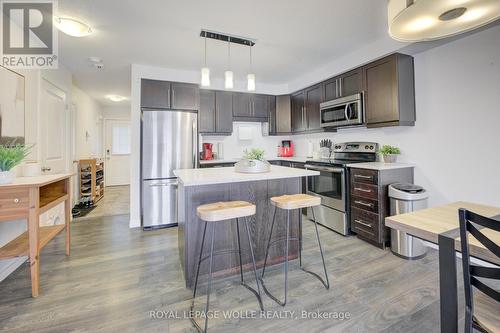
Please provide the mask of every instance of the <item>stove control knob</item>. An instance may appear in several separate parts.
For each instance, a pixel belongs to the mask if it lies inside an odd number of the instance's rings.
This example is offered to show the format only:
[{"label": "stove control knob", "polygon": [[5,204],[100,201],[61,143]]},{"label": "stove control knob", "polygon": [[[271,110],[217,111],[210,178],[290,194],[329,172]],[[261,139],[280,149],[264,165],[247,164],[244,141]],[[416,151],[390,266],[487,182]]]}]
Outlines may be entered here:
[{"label": "stove control knob", "polygon": [[368,149],[371,148],[367,145],[365,145],[365,149]]},{"label": "stove control knob", "polygon": [[373,150],[374,148],[373,144],[372,146],[371,144],[370,149]]}]

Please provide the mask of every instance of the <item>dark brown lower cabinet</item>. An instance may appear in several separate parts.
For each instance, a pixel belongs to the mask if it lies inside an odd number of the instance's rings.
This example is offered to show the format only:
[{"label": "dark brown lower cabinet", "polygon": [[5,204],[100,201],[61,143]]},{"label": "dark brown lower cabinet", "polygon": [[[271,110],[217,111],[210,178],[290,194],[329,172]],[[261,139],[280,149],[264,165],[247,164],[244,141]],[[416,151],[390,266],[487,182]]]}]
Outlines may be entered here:
[{"label": "dark brown lower cabinet", "polygon": [[350,168],[350,214],[351,230],[357,234],[357,237],[370,243],[378,247],[383,248],[390,244],[390,233],[389,228],[385,227],[384,219],[390,214],[390,201],[388,197],[388,185],[398,182],[409,183],[413,183],[413,167],[385,170],[375,170],[355,168]]}]

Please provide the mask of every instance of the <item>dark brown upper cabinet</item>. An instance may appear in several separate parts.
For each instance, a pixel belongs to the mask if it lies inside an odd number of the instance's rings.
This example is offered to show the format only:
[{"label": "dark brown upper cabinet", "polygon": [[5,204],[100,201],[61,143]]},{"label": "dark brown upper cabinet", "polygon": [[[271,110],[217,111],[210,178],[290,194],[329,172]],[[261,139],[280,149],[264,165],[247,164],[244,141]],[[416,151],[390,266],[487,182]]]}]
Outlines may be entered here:
[{"label": "dark brown upper cabinet", "polygon": [[401,54],[394,54],[369,64],[363,67],[365,112],[367,127],[404,126],[413,126],[416,120],[415,109],[414,74],[413,57]]},{"label": "dark brown upper cabinet", "polygon": [[199,129],[199,133],[206,134],[230,135],[233,129],[232,124],[233,120],[232,99],[232,93],[223,91],[214,91],[204,89],[200,91]]},{"label": "dark brown upper cabinet", "polygon": [[281,95],[275,97],[275,102],[273,108],[273,103],[271,103],[270,115],[269,120],[269,135],[285,135],[291,133],[291,95]]},{"label": "dark brown upper cabinet", "polygon": [[215,109],[215,91],[203,89],[200,92],[200,99],[199,122],[199,129],[198,129],[200,133],[215,133],[216,131],[215,120],[216,122]]},{"label": "dark brown upper cabinet", "polygon": [[291,95],[291,128],[292,132],[301,132],[306,130],[307,126],[305,116],[305,104],[304,106],[305,98],[305,91],[300,91]]},{"label": "dark brown upper cabinet", "polygon": [[233,94],[233,115],[235,120],[246,121],[259,121],[264,122],[268,120],[269,115],[270,101],[270,95],[257,94],[243,93],[237,92]]},{"label": "dark brown upper cabinet", "polygon": [[237,92],[232,94],[233,96],[232,100],[233,106],[233,115],[235,118],[242,117],[240,118],[247,117],[251,117],[252,113],[251,110],[251,97],[250,99],[251,94]]},{"label": "dark brown upper cabinet", "polygon": [[320,124],[320,104],[322,100],[322,85],[316,85],[305,90],[305,108],[306,130],[317,130],[321,129]]},{"label": "dark brown upper cabinet", "polygon": [[171,108],[179,110],[199,110],[199,88],[197,85],[184,83],[171,83]]},{"label": "dark brown upper cabinet", "polygon": [[233,95],[231,92],[223,91],[216,91],[216,132],[219,134],[231,134],[233,130]]},{"label": "dark brown upper cabinet", "polygon": [[329,101],[334,99],[352,95],[362,92],[363,88],[363,73],[362,68],[359,68],[327,80],[322,83],[323,89],[323,101]]},{"label": "dark brown upper cabinet", "polygon": [[193,110],[198,110],[199,106],[199,89],[197,85],[184,83],[175,83],[164,81],[145,79],[141,79],[141,108],[164,109]]},{"label": "dark brown upper cabinet", "polygon": [[170,109],[170,92],[171,84],[170,82],[153,80],[145,79],[141,79],[141,108]]}]

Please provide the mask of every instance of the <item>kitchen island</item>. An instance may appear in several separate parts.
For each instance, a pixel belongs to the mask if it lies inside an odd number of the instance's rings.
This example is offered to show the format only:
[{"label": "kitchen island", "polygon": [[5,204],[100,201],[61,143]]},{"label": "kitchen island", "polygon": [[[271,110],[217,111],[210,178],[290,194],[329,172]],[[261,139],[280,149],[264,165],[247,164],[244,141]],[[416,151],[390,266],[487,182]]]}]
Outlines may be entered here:
[{"label": "kitchen island", "polygon": [[[258,268],[263,265],[266,243],[269,236],[272,216],[274,209],[270,203],[270,197],[302,192],[302,177],[318,175],[316,171],[276,166],[272,165],[270,172],[257,174],[238,173],[231,167],[200,169],[185,169],[173,171],[179,180],[178,191],[178,243],[180,259],[187,287],[192,287],[194,283],[204,224],[197,216],[196,209],[199,205],[216,202],[241,200],[250,202],[256,205],[256,214],[248,218],[249,226]],[[236,224],[228,221],[218,223],[216,227],[215,236],[216,251],[237,249],[237,241]],[[213,270],[215,276],[235,274],[239,272],[239,259],[237,254],[227,254],[214,257]],[[275,245],[269,252],[268,264],[276,264],[284,261],[284,242]],[[285,214],[278,211],[272,239],[285,238]],[[290,214],[291,227],[290,229],[291,237],[299,237],[301,216],[299,210]],[[242,256],[243,270],[251,269],[251,254],[244,252]],[[298,255],[298,243],[290,244],[289,259],[295,259]],[[249,249],[246,237],[241,237],[242,252]],[[208,271],[208,264],[202,264],[199,275],[205,275]],[[205,242],[204,253],[209,253],[209,242]]]}]

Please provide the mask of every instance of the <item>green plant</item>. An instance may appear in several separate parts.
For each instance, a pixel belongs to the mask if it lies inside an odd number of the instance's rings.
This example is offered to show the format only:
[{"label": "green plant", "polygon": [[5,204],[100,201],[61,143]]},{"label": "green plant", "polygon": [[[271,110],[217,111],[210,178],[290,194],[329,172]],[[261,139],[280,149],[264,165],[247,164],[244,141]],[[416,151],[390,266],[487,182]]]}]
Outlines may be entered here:
[{"label": "green plant", "polygon": [[380,153],[383,155],[397,155],[401,154],[400,148],[393,146],[388,145],[385,145],[381,148]]},{"label": "green plant", "polygon": [[14,145],[0,145],[0,170],[1,172],[10,170],[14,167],[22,162],[26,158],[30,151],[33,146],[28,146],[21,144]]},{"label": "green plant", "polygon": [[247,150],[244,151],[244,156],[242,156],[246,159],[250,159],[263,161],[265,152],[264,150],[256,148],[254,148],[249,151]]}]

